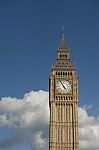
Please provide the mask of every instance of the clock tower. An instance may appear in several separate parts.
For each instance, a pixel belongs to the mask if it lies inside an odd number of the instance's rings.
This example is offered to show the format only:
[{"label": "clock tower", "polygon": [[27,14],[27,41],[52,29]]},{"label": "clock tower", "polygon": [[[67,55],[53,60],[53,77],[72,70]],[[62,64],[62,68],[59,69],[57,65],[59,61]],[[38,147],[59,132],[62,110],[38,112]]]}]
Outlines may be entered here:
[{"label": "clock tower", "polygon": [[76,68],[71,64],[70,55],[70,51],[64,39],[64,29],[62,26],[62,31],[60,45],[57,51],[57,58],[56,62],[52,67],[49,79],[49,99],[50,115],[49,134],[49,150],[79,150],[78,128],[78,81]]}]

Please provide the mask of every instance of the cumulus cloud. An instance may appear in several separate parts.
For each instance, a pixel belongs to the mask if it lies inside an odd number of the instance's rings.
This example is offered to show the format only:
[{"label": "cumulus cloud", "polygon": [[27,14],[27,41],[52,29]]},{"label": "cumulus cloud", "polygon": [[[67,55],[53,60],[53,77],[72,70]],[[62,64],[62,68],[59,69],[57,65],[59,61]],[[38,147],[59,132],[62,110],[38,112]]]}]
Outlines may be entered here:
[{"label": "cumulus cloud", "polygon": [[[9,128],[11,131],[9,136],[3,138],[0,138],[0,150],[5,150],[8,148],[9,150],[12,148],[14,149],[15,146],[21,143],[26,143],[32,145],[30,150],[47,150],[48,148],[48,135],[49,115],[48,96],[48,92],[40,90],[41,91],[32,91],[24,95],[25,96],[21,99],[14,98],[10,97],[5,97],[1,98],[0,105],[0,129],[7,128]],[[99,117],[89,116],[86,109],[84,108],[90,108],[86,106],[86,107],[79,108],[79,132],[80,146],[80,150],[99,150]]]},{"label": "cumulus cloud", "polygon": [[79,108],[79,132],[80,144],[81,150],[99,150],[99,116],[97,117],[92,116],[88,116],[88,114],[86,110],[82,108]]},{"label": "cumulus cloud", "polygon": [[11,128],[11,133],[10,137],[0,141],[0,148],[4,148],[3,149],[14,146],[17,144],[19,144],[25,141],[31,144],[32,144],[32,149],[35,150],[40,150],[38,149],[45,150],[48,146],[48,123],[49,117],[48,98],[48,92],[44,91],[32,91],[29,93],[25,94],[23,98],[22,99],[18,99],[9,97],[5,97],[1,98],[0,105],[0,128],[6,127]]},{"label": "cumulus cloud", "polygon": [[92,104],[88,105],[84,105],[83,107],[85,110],[89,110],[92,109],[93,105],[92,107]]}]

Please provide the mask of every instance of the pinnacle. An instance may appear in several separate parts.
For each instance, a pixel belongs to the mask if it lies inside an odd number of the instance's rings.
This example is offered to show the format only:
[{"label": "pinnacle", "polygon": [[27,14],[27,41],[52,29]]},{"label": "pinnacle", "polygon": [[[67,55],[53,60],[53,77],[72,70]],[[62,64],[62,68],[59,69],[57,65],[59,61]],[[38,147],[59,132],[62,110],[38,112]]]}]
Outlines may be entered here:
[{"label": "pinnacle", "polygon": [[62,25],[61,32],[61,39],[59,49],[67,49],[68,48],[66,42],[65,44],[64,33],[64,25]]}]

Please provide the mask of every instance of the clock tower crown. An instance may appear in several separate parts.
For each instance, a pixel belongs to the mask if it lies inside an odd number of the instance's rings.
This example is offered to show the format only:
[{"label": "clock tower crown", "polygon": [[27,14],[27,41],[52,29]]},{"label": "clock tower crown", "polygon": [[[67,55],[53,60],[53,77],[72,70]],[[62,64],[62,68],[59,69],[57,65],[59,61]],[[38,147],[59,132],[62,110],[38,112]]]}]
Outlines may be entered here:
[{"label": "clock tower crown", "polygon": [[64,34],[64,26],[62,26],[61,32],[61,36],[60,45],[57,51],[57,58],[56,65],[55,63],[53,67],[55,68],[59,67],[57,68],[64,68],[62,67],[68,68],[72,68],[73,70],[73,66],[71,65],[70,58],[70,51],[66,42],[65,43]]},{"label": "clock tower crown", "polygon": [[62,26],[61,34],[61,38],[60,45],[58,49],[58,59],[62,60],[67,59],[65,60],[70,60],[70,52],[66,42],[65,43],[64,34],[64,26]]}]

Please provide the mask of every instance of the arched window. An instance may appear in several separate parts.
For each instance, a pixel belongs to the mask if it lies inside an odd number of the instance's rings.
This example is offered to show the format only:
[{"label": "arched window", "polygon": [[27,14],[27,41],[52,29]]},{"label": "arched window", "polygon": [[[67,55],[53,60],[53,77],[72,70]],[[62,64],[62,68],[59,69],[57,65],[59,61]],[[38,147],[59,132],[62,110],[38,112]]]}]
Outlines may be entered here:
[{"label": "arched window", "polygon": [[68,116],[67,107],[67,103],[66,105],[66,123],[68,120]]},{"label": "arched window", "polygon": [[60,75],[60,72],[58,72],[58,75]]},{"label": "arched window", "polygon": [[63,115],[62,104],[61,105],[61,122],[63,119],[62,120]]},{"label": "arched window", "polygon": [[60,120],[60,105],[58,105],[58,123]]},{"label": "arched window", "polygon": [[60,96],[58,96],[58,100],[60,100]]},{"label": "arched window", "polygon": [[60,129],[58,127],[58,141],[60,141]]},{"label": "arched window", "polygon": [[72,77],[72,72],[70,74]]},{"label": "arched window", "polygon": [[61,130],[61,143],[63,140],[63,136],[62,127]]}]

